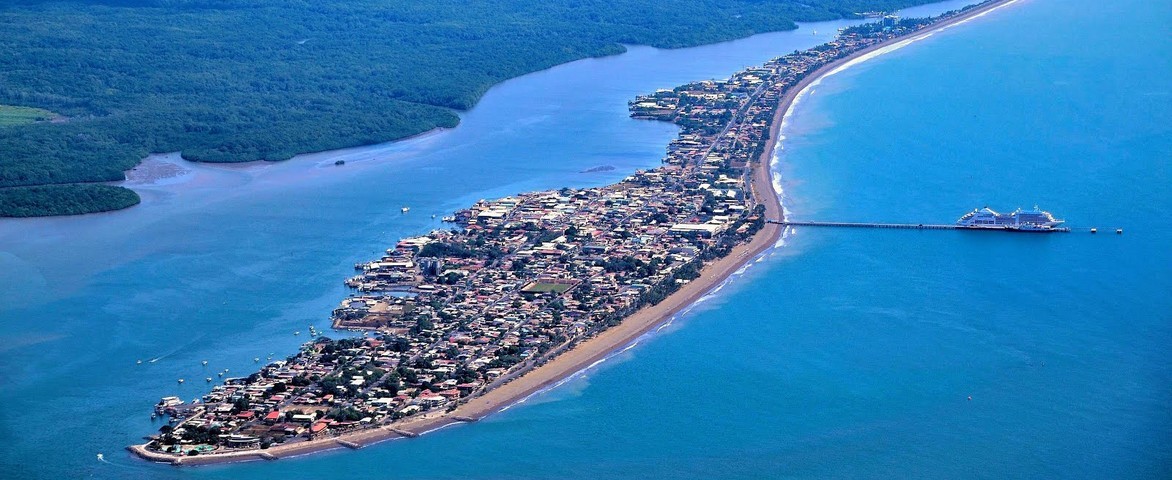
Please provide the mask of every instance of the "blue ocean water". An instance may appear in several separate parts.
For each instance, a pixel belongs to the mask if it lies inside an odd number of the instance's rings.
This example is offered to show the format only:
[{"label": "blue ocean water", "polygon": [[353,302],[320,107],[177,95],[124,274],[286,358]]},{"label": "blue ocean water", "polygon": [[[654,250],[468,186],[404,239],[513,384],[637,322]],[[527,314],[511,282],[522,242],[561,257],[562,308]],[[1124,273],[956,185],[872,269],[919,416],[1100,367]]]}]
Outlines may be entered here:
[{"label": "blue ocean water", "polygon": [[[323,329],[352,264],[373,255],[394,240],[438,225],[430,218],[483,198],[540,188],[607,183],[656,162],[675,130],[668,125],[625,119],[625,101],[637,93],[728,73],[785,52],[819,43],[845,22],[806,25],[802,30],[673,52],[638,47],[621,56],[577,62],[499,85],[454,130],[402,143],[345,153],[346,167],[331,166],[338,153],[248,169],[201,168],[185,183],[145,188],[144,206],[110,215],[0,222],[0,465],[4,478],[779,478],[1002,478],[1166,478],[1172,475],[1172,419],[1167,408],[1172,372],[1166,345],[1172,344],[1172,230],[1165,225],[1172,154],[1172,48],[1167,39],[1172,7],[1160,1],[1027,0],[838,73],[817,85],[789,118],[779,164],[788,208],[797,219],[947,222],[975,206],[1009,209],[1039,204],[1078,226],[1098,226],[1101,233],[1038,236],[925,231],[798,230],[779,248],[662,331],[579,377],[480,423],[450,427],[417,439],[274,462],[186,469],[146,464],[119,450],[158,427],[148,420],[149,406],[162,395],[198,396],[210,371],[249,372],[253,358],[292,353],[309,324]],[[614,165],[612,173],[579,173],[598,165]]]}]

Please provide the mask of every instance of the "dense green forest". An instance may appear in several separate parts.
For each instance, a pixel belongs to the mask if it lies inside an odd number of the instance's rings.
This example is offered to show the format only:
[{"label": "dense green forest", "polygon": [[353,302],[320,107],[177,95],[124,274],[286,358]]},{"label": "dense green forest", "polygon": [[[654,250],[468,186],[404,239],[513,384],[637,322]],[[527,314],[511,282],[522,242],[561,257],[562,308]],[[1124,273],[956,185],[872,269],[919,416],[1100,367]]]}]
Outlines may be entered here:
[{"label": "dense green forest", "polygon": [[47,185],[23,187],[0,188],[0,210],[2,216],[17,217],[51,216],[58,215],[73,215],[126,208],[138,204],[140,200],[136,193],[131,190],[116,186],[97,184],[69,184],[65,185]]},{"label": "dense green forest", "polygon": [[[622,44],[684,47],[793,28],[792,20],[809,21],[849,16],[858,11],[892,9],[929,0],[465,0],[7,0],[0,7],[0,104],[45,109],[62,116],[57,121],[0,125],[0,188],[52,184],[60,187],[23,195],[25,201],[41,202],[40,211],[74,211],[51,205],[110,195],[109,201],[92,203],[94,211],[125,205],[126,190],[64,186],[81,182],[115,181],[150,152],[180,151],[189,160],[219,162],[286,159],[296,154],[387,141],[458,123],[455,111],[470,108],[489,87],[503,80],[572,60],[622,52]],[[32,210],[9,210],[25,203],[11,202],[14,190],[3,193],[0,216]]]}]

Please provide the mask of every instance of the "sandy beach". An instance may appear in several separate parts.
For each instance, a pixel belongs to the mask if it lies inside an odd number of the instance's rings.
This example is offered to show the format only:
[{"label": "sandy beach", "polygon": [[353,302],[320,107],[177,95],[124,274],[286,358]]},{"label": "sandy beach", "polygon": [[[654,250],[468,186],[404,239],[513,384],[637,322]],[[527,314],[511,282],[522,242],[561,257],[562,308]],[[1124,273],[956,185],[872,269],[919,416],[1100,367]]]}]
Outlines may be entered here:
[{"label": "sandy beach", "polygon": [[[744,265],[776,245],[783,232],[782,225],[767,223],[750,242],[738,246],[727,256],[704,267],[699,278],[685,285],[659,304],[641,309],[620,323],[520,376],[462,404],[454,412],[435,413],[385,426],[344,434],[338,437],[273,446],[264,450],[252,450],[187,457],[181,457],[149,451],[142,445],[127,447],[131,452],[149,461],[188,465],[196,465],[266,459],[272,460],[339,448],[357,448],[388,439],[416,436],[452,423],[475,421],[494,413],[589,367],[659,326],[713,290]],[[770,165],[784,117],[805,89],[820,79],[881,50],[903,42],[910,42],[1012,3],[1017,0],[1000,0],[938,23],[914,34],[880,43],[823,66],[807,76],[781,98],[770,128],[770,143],[753,166],[751,187],[755,196],[765,207],[767,220],[784,221],[780,199],[774,188]]]}]

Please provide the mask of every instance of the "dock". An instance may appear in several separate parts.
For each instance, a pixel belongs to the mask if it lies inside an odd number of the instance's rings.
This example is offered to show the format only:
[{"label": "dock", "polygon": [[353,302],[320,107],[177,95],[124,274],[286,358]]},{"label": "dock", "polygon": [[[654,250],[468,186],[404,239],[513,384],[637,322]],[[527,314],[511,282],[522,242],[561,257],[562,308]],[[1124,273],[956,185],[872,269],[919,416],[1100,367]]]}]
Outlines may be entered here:
[{"label": "dock", "polygon": [[[1031,232],[1038,232],[1035,230],[1021,230],[1010,228],[991,228],[973,227],[950,224],[919,224],[897,223],[851,222],[792,221],[766,220],[766,223],[784,226],[834,227],[851,228],[911,229],[920,230],[965,230]],[[1056,227],[1041,233],[1058,232],[1070,232],[1072,228],[1064,227]]]},{"label": "dock", "polygon": [[850,222],[829,222],[807,221],[785,221],[767,220],[768,223],[786,226],[838,227],[855,228],[879,228],[902,229],[945,230],[956,230],[963,228],[956,225],[942,224],[914,224],[892,223]]}]

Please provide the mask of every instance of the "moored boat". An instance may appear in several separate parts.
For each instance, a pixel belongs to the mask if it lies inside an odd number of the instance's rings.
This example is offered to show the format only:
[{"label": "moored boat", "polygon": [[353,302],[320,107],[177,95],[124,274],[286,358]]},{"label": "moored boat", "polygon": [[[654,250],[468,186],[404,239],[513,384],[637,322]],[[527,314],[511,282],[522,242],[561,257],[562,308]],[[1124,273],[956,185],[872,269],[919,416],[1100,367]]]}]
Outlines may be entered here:
[{"label": "moored boat", "polygon": [[1060,226],[1065,220],[1056,219],[1050,212],[1040,210],[1036,205],[1032,211],[1018,209],[1010,213],[1000,213],[987,207],[981,208],[968,213],[957,220],[956,225],[961,228],[974,229],[1006,230],[1028,232],[1068,232],[1069,228]]}]

